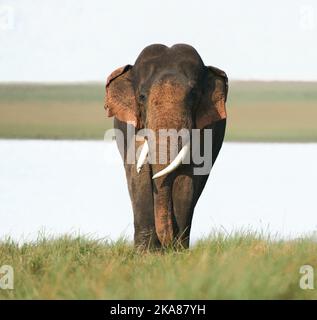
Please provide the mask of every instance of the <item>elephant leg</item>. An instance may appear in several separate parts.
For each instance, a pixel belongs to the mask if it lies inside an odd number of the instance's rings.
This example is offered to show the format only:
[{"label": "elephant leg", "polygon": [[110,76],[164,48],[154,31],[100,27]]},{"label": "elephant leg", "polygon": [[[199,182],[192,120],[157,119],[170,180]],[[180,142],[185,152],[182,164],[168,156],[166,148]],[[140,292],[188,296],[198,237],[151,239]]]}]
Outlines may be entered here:
[{"label": "elephant leg", "polygon": [[[129,193],[132,204],[134,219],[134,246],[141,249],[154,249],[160,247],[160,243],[156,234],[155,229],[152,183],[151,174],[151,169],[149,165],[145,164],[139,174],[137,173],[136,164],[127,164],[127,151],[128,147],[127,134],[127,130],[128,126],[134,130],[131,125],[127,125],[123,122],[119,121],[115,117],[114,122],[114,128],[119,130],[123,133],[124,141],[124,146],[120,145],[117,139],[117,144],[124,164]],[[137,142],[136,148],[140,147],[140,142]]]},{"label": "elephant leg", "polygon": [[194,207],[193,208],[194,188],[193,180],[191,175],[182,174],[178,174],[175,178],[173,185],[172,193],[173,205],[173,210],[176,227],[175,225],[175,229],[177,230],[176,235],[176,243],[180,245],[184,248],[188,248],[189,246],[191,224],[192,220]]},{"label": "elephant leg", "polygon": [[[173,206],[173,210],[177,232],[177,238],[181,245],[186,248],[189,246],[191,223],[192,225],[192,219],[195,206],[204,188],[209,177],[209,174],[205,175],[194,175],[192,168],[184,167],[179,169],[178,174],[175,175],[175,178],[172,191]],[[216,160],[222,145],[226,126],[226,120],[224,119],[214,124],[211,128],[213,129],[212,152],[212,164],[214,164]],[[201,150],[203,150],[204,141],[201,138]]]},{"label": "elephant leg", "polygon": [[160,242],[156,234],[155,227],[153,203],[153,196],[150,166],[147,164],[143,166],[141,172],[138,174],[136,170],[136,165],[133,164],[129,165],[125,165],[128,187],[133,209],[134,217],[134,246],[142,250],[153,249],[157,249],[161,247]]}]

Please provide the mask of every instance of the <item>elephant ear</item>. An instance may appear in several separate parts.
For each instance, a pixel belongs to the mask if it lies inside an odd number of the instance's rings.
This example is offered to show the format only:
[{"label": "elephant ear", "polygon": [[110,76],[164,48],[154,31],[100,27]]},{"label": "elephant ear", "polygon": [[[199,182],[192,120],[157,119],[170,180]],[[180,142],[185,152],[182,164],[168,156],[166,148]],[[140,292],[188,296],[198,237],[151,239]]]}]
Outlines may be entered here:
[{"label": "elephant ear", "polygon": [[201,98],[200,103],[196,112],[196,126],[198,129],[202,129],[209,125],[213,124],[215,122],[227,118],[225,103],[227,98],[228,88],[228,79],[226,73],[223,71],[214,67],[208,66],[210,67],[206,67],[206,74],[204,86],[204,90]]},{"label": "elephant ear", "polygon": [[138,113],[137,105],[135,97],[134,90],[132,82],[131,73],[132,65],[127,65],[117,69],[111,73],[107,79],[106,85],[105,108],[108,117],[114,116],[119,120],[124,122],[128,122],[138,128],[140,124]]}]

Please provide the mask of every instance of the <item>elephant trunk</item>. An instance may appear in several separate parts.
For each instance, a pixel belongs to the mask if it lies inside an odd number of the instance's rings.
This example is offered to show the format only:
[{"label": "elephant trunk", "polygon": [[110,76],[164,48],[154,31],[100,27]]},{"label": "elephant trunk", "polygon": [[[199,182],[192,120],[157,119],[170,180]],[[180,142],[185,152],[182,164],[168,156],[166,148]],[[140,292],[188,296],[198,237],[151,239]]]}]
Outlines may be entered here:
[{"label": "elephant trunk", "polygon": [[[165,246],[170,245],[174,237],[173,220],[173,208],[171,194],[172,194],[173,176],[171,178],[170,174],[180,166],[188,155],[190,150],[190,145],[188,141],[185,145],[180,148],[176,145],[176,150],[181,149],[173,160],[168,148],[168,144],[164,143],[158,143],[154,146],[152,148],[156,147],[156,154],[160,152],[156,157],[156,162],[152,166],[153,178],[154,200],[155,226],[157,235],[162,245]],[[139,173],[150,152],[150,148],[148,142],[145,140],[138,159],[137,166],[137,172]],[[169,164],[161,163],[162,158],[168,160],[168,156],[171,160]]]},{"label": "elephant trunk", "polygon": [[155,227],[157,235],[163,247],[165,246],[171,245],[177,231],[176,226],[174,222],[175,218],[174,217],[172,195],[172,189],[175,176],[173,173],[182,163],[183,159],[188,155],[189,149],[189,143],[184,144],[183,146],[179,144],[177,139],[172,142],[172,140],[168,140],[160,141],[158,138],[155,145],[149,147],[150,152],[151,154],[152,147],[156,149],[156,162],[151,165],[152,170],[154,207],[155,223]]},{"label": "elephant trunk", "polygon": [[[171,244],[174,238],[173,219],[172,189],[173,181],[173,174],[160,175],[168,166],[170,155],[166,144],[157,142],[156,145],[156,163],[151,165],[152,169],[153,179],[153,191],[154,204],[155,226],[156,232],[162,246],[167,246]],[[166,158],[166,163],[162,163],[162,159]]]},{"label": "elephant trunk", "polygon": [[184,105],[186,95],[187,95],[186,79],[182,82],[172,74],[165,74],[154,84],[148,97],[148,103],[146,123],[146,127],[155,132],[155,141],[149,141],[149,152],[151,160],[156,159],[155,163],[151,162],[152,175],[155,223],[155,227],[158,238],[163,246],[171,245],[177,231],[173,209],[172,192],[173,184],[175,177],[174,171],[180,166],[182,162],[188,154],[189,148],[188,142],[183,145],[183,137],[181,144],[178,134],[183,129],[191,130],[192,126],[192,119],[191,108]]},{"label": "elephant trunk", "polygon": [[165,183],[166,179],[170,179],[170,177],[162,177],[153,181],[154,193],[154,206],[155,228],[157,236],[163,247],[171,245],[174,237],[173,214],[173,207],[172,203],[171,190],[171,183]]}]

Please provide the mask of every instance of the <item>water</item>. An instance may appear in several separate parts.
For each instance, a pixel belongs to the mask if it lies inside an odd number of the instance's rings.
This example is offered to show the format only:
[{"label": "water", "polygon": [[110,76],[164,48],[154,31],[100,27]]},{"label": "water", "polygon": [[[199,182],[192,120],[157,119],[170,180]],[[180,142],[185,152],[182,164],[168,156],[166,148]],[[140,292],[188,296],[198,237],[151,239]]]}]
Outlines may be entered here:
[{"label": "water", "polygon": [[[132,238],[133,232],[133,217],[122,164],[115,143],[99,141],[52,141],[30,140],[0,140],[0,238],[10,235],[15,240],[23,241],[35,239],[41,230],[49,234],[74,233],[88,234],[97,237],[107,237],[114,240],[123,235]],[[214,167],[212,174],[198,203],[193,220],[192,239],[198,239],[216,229],[229,233],[240,228],[277,234],[282,237],[297,237],[317,230],[316,190],[317,172],[317,144],[229,143],[225,143]]]}]

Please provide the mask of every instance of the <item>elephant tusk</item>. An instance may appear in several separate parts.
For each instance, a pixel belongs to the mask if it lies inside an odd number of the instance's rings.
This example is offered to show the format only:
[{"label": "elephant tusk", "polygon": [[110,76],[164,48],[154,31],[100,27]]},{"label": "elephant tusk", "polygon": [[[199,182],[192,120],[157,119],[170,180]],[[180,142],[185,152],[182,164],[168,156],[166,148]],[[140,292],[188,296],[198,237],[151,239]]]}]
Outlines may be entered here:
[{"label": "elephant tusk", "polygon": [[145,139],[145,141],[142,148],[139,158],[137,162],[137,173],[139,173],[146,160],[147,154],[148,156],[149,148],[147,141]]},{"label": "elephant tusk", "polygon": [[175,169],[179,167],[186,157],[186,156],[190,149],[190,142],[187,142],[182,148],[181,150],[175,158],[167,167],[155,174],[152,178],[153,179],[155,179],[167,174],[175,170]]}]

